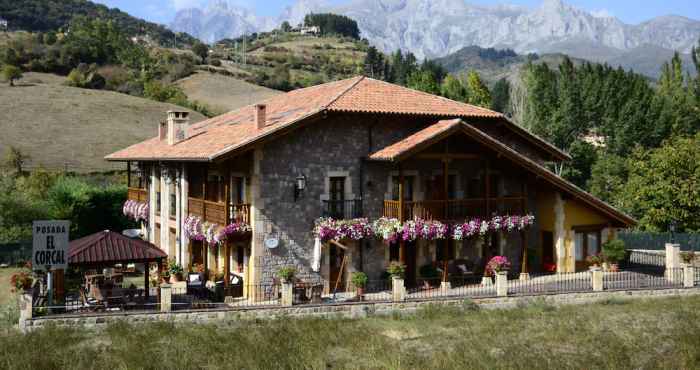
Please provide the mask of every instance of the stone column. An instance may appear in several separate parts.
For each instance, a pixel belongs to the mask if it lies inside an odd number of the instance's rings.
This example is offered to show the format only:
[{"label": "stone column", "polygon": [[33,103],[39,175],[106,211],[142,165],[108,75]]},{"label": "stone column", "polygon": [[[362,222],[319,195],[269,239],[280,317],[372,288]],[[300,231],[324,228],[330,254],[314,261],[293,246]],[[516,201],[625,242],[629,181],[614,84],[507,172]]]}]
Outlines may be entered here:
[{"label": "stone column", "polygon": [[170,312],[172,307],[172,293],[170,284],[161,284],[160,289],[160,312]]},{"label": "stone column", "polygon": [[506,271],[499,271],[501,272],[496,272],[495,277],[495,283],[497,296],[498,296],[502,297],[507,296],[507,290],[508,286],[507,273]]},{"label": "stone column", "polygon": [[681,267],[680,264],[680,244],[665,243],[665,274],[666,278],[669,282],[676,283],[680,283],[682,278],[679,272],[678,272]]},{"label": "stone column", "polygon": [[603,291],[603,271],[599,268],[593,268],[589,271],[591,271],[592,287],[593,291]]},{"label": "stone column", "polygon": [[169,252],[170,245],[169,240],[169,184],[166,180],[167,172],[168,168],[165,166],[161,167],[160,186],[161,201],[160,208],[161,209],[160,216],[160,248],[168,254],[168,258],[172,258]]},{"label": "stone column", "polygon": [[155,166],[150,166],[150,172],[149,190],[148,194],[149,198],[149,210],[148,229],[148,233],[145,239],[152,243],[153,243],[155,239],[155,234],[154,234],[156,219],[156,196],[155,192],[156,186],[156,181],[160,181],[156,175],[156,170]]},{"label": "stone column", "polygon": [[293,305],[293,283],[289,282],[283,282],[281,285],[282,292],[281,293],[281,302],[280,302],[282,306],[288,307]]},{"label": "stone column", "polygon": [[688,264],[683,266],[683,285],[687,288],[694,287],[695,279],[695,269],[692,264]]},{"label": "stone column", "polygon": [[556,262],[556,268],[558,273],[567,271],[565,238],[566,240],[565,219],[565,202],[562,198],[561,194],[558,191],[555,195],[554,214],[555,218],[554,223],[554,235]]},{"label": "stone column", "polygon": [[188,203],[189,185],[187,177],[187,166],[183,163],[181,171],[181,185],[180,194],[181,200],[180,204],[181,208],[181,215],[178,226],[178,237],[180,241],[180,245],[182,258],[181,264],[185,267],[191,263],[191,257],[189,253],[189,248],[190,240],[185,236],[184,227],[185,220],[188,216],[189,209],[188,208]]},{"label": "stone column", "polygon": [[406,297],[406,291],[404,283],[404,279],[399,277],[392,277],[392,301],[397,302],[401,302],[405,301]]},{"label": "stone column", "polygon": [[261,191],[262,184],[261,165],[263,154],[262,147],[256,147],[253,152],[253,157],[252,172],[250,182],[250,202],[251,206],[250,210],[251,216],[250,225],[252,230],[251,245],[251,253],[248,260],[248,281],[245,282],[249,290],[247,295],[255,299],[263,295],[257,293],[262,276],[262,266],[257,266],[258,263],[262,264],[261,258],[264,252],[263,240],[265,236],[264,223],[262,211],[264,207]]},{"label": "stone column", "polygon": [[19,296],[19,329],[23,332],[27,331],[26,321],[32,319],[33,313],[33,298],[32,291],[28,290]]}]

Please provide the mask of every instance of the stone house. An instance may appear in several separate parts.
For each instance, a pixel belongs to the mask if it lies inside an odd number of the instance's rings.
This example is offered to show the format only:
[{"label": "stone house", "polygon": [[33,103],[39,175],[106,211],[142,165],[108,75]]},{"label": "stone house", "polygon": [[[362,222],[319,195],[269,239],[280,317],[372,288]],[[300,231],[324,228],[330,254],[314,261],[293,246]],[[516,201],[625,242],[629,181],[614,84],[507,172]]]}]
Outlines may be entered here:
[{"label": "stone house", "polygon": [[[144,236],[186,267],[198,262],[213,270],[239,275],[246,284],[271,284],[279,267],[294,264],[301,280],[330,287],[346,287],[352,271],[365,271],[371,280],[379,280],[391,260],[401,260],[407,267],[407,283],[415,282],[425,265],[453,269],[458,260],[478,272],[492,255],[505,255],[512,261],[514,273],[548,270],[571,272],[585,268],[585,258],[600,251],[602,243],[614,236],[617,229],[635,225],[635,220],[556,175],[548,167],[569,160],[570,156],[496,112],[365,77],[358,77],[297,90],[191,125],[186,112],[170,111],[157,136],[109,155],[106,160],[129,162],[129,199],[149,203],[148,221],[144,226]],[[390,217],[402,220],[421,218],[448,223],[478,217],[483,219],[496,215],[534,215],[534,224],[522,231],[497,231],[484,237],[387,243],[373,238],[322,243],[319,271],[312,270],[315,220],[323,216],[341,219]],[[250,225],[251,232],[233,236],[207,248],[204,242],[189,239],[185,229],[189,215],[221,227],[238,221]]]}]

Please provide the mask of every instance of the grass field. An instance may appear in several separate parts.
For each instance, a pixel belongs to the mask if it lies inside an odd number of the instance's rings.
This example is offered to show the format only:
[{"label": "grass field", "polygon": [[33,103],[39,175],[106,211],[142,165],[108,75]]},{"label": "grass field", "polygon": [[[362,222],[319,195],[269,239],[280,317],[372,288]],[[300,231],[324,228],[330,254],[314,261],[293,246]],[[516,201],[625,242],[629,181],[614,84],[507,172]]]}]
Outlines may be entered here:
[{"label": "grass field", "polygon": [[[6,84],[0,85],[0,128],[0,155],[8,144],[17,146],[21,151],[31,156],[29,166],[43,165],[48,168],[65,168],[78,172],[89,172],[115,168],[124,169],[124,164],[111,164],[101,159],[107,154],[156,135],[158,122],[165,119],[165,111],[172,109],[184,109],[176,106],[113,92],[75,88],[61,85],[62,77],[39,73],[25,73],[25,77],[19,82],[17,87],[10,87]],[[201,114],[195,112],[190,115],[193,122],[205,119]]]},{"label": "grass field", "polygon": [[254,322],[223,322],[219,325],[195,325],[176,327],[171,324],[116,325],[99,334],[89,331],[52,328],[26,335],[14,332],[0,337],[0,368],[28,369],[49,368],[94,369],[212,369],[229,368],[252,369],[327,369],[331,368],[382,369],[492,369],[499,368],[548,369],[588,369],[592,368],[639,369],[656,368],[687,369],[700,367],[700,297],[648,300],[616,300],[593,305],[555,307],[536,302],[530,306],[510,310],[482,311],[465,301],[464,307],[451,309],[430,307],[410,316],[378,317],[354,320],[288,319]]},{"label": "grass field", "polygon": [[227,112],[256,102],[280,94],[281,92],[252,84],[246,82],[238,79],[220,74],[216,74],[208,72],[200,71],[192,75],[176,82],[191,100],[201,101],[205,103],[211,108],[214,113],[219,114]]}]

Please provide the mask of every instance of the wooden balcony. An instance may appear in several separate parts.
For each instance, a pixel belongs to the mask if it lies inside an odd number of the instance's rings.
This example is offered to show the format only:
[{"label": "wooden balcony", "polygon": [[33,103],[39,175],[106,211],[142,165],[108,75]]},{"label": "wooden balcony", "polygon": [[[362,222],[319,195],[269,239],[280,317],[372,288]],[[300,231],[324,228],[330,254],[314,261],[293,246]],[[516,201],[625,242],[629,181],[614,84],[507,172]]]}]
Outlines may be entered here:
[{"label": "wooden balcony", "polygon": [[234,221],[241,221],[250,224],[250,204],[231,204],[227,211],[226,202],[214,202],[205,200],[198,198],[188,197],[188,211],[190,215],[196,216],[200,217],[203,221],[207,221],[213,223],[224,226]]},{"label": "wooden balcony", "polygon": [[136,188],[132,187],[128,187],[127,199],[132,200],[139,202],[149,203],[148,202],[148,193],[146,189]]},{"label": "wooden balcony", "polygon": [[400,208],[403,208],[403,220],[408,220],[416,218],[427,220],[460,221],[468,218],[479,217],[485,218],[489,216],[493,213],[504,215],[508,214],[515,215],[525,214],[525,198],[517,196],[515,197],[484,198],[448,200],[404,201],[401,206],[399,201],[389,200],[384,200],[384,209],[383,214],[385,217],[400,218]]}]

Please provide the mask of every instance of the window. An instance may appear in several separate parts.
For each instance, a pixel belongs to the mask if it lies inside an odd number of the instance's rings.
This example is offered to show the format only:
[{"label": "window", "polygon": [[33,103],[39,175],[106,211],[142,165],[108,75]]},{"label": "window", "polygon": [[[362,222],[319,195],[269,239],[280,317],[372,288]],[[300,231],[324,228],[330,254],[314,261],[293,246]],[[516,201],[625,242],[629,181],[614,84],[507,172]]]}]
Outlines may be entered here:
[{"label": "window", "polygon": [[[414,176],[404,176],[404,201],[413,201],[414,181],[415,180]],[[399,200],[399,190],[400,176],[394,176],[392,182],[393,183],[392,200]]]},{"label": "window", "polygon": [[244,192],[244,177],[232,177],[231,180],[232,181],[231,188],[231,202],[234,204],[243,204],[245,199]]},{"label": "window", "polygon": [[454,174],[449,174],[448,177],[448,199],[456,199],[457,197],[457,176]]},{"label": "window", "polygon": [[176,216],[176,209],[177,205],[176,198],[176,194],[172,193],[170,194],[169,195],[169,216],[174,219]]},{"label": "window", "polygon": [[397,242],[395,242],[390,244],[389,249],[390,254],[389,259],[391,261],[399,261],[400,257],[400,244]]},{"label": "window", "polygon": [[329,191],[328,214],[332,217],[338,219],[350,218],[345,216],[345,185],[346,177],[331,177],[329,180]]},{"label": "window", "polygon": [[589,256],[595,255],[601,252],[600,234],[600,230],[594,230],[592,231],[579,231],[575,232],[574,245],[574,250],[575,260],[578,262],[583,262]]}]

